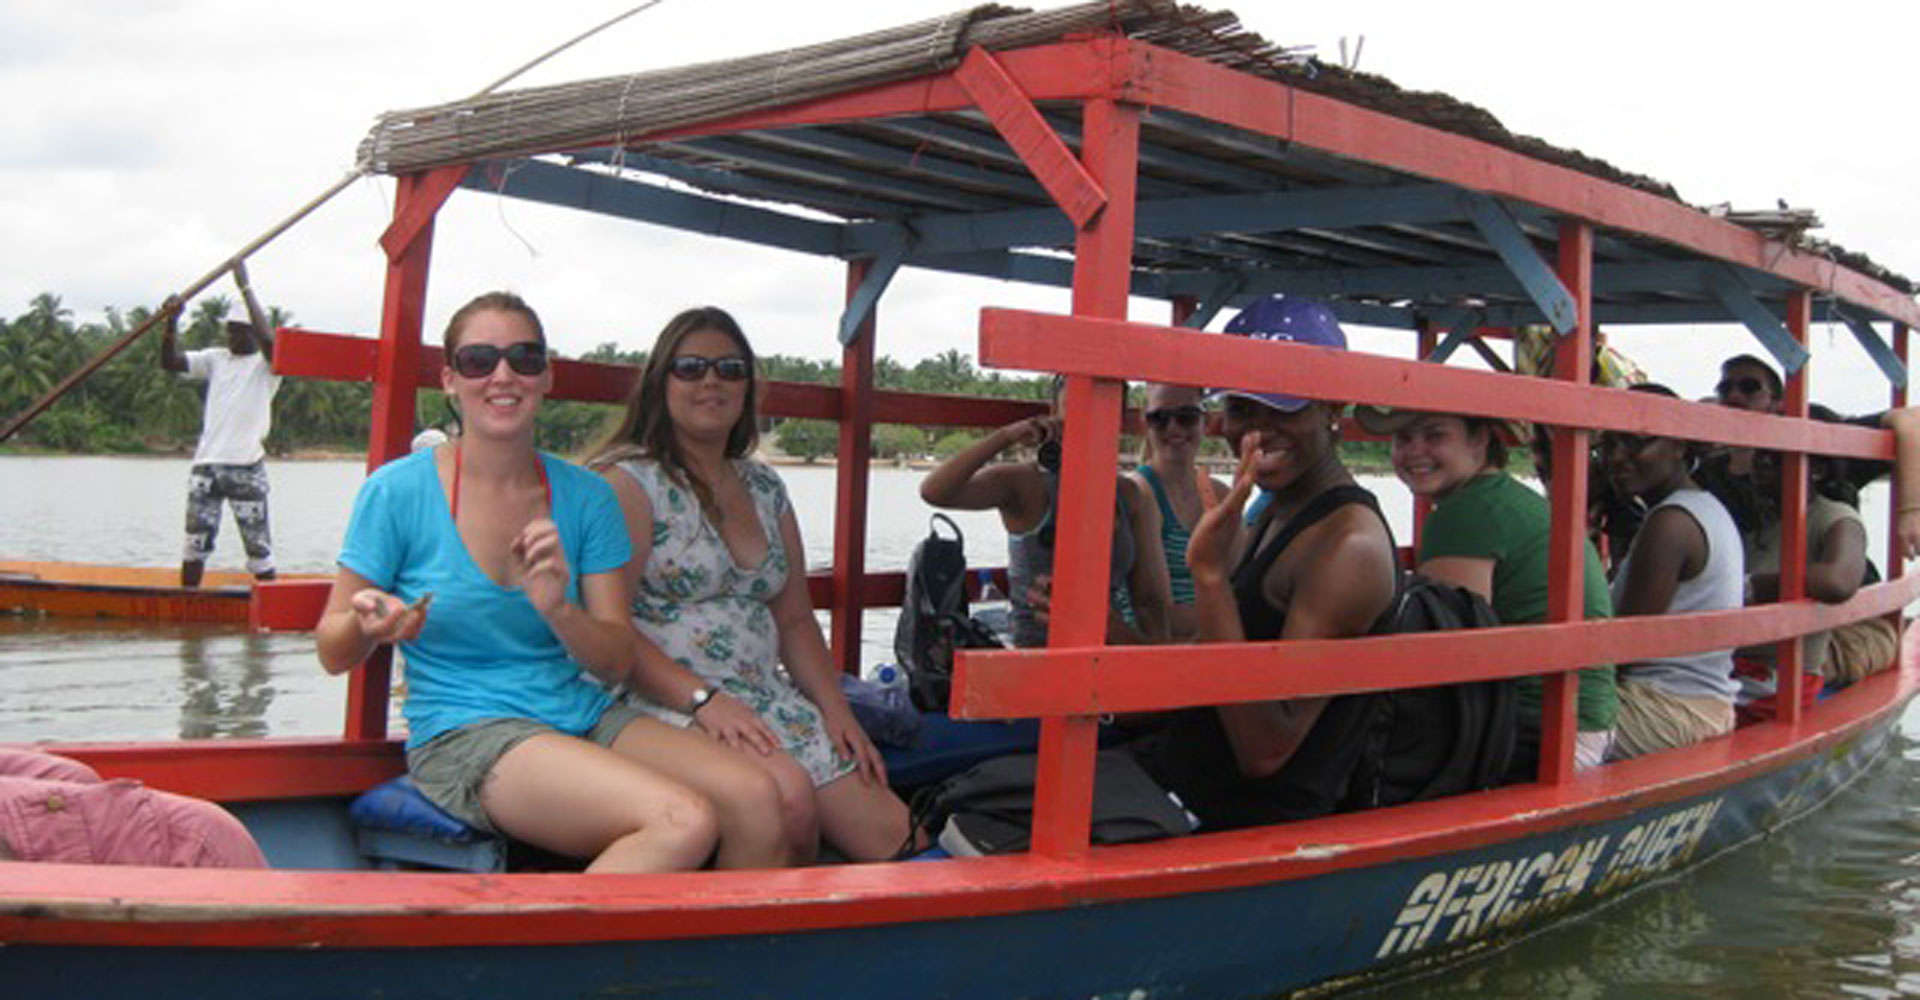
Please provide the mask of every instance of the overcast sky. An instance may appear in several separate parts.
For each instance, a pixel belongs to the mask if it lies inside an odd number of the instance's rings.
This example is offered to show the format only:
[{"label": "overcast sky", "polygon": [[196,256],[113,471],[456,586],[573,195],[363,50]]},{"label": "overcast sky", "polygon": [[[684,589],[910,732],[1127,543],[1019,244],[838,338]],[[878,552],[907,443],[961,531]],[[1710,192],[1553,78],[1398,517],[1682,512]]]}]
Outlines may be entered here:
[{"label": "overcast sky", "polygon": [[[0,0],[0,315],[18,315],[37,292],[56,292],[81,320],[98,319],[105,307],[150,304],[190,282],[343,175],[378,112],[467,96],[551,46],[633,5],[631,0],[483,4],[420,0],[266,4],[241,0]],[[1920,163],[1912,122],[1911,4],[1841,0],[1803,5],[1473,3],[1243,0],[1230,6],[1253,31],[1338,58],[1340,38],[1366,38],[1360,68],[1485,106],[1512,128],[1671,182],[1690,203],[1769,208],[1777,198],[1821,212],[1824,236],[1909,276],[1920,276],[1920,210],[1908,193]],[[495,286],[522,291],[542,313],[559,348],[577,353],[607,339],[642,348],[667,315],[707,301],[736,310],[762,351],[828,357],[841,294],[842,265],[460,193],[440,217],[428,314],[432,330],[467,296]],[[961,0],[895,0],[890,4],[668,0],[538,68],[518,83],[541,84],[756,52],[843,36],[959,9]],[[391,181],[363,180],[254,259],[256,287],[309,328],[371,334],[380,308],[382,259],[374,243],[390,213]],[[903,273],[882,305],[880,350],[909,361],[953,347],[974,354],[976,308],[987,303],[1065,311],[1064,292]],[[1614,340],[1686,396],[1709,392],[1715,359],[1746,345],[1739,334],[1673,329],[1647,334],[1615,330]],[[1849,410],[1872,408],[1885,394],[1846,332],[1817,329],[1814,394]],[[1141,304],[1135,318],[1161,319],[1163,306]]]}]

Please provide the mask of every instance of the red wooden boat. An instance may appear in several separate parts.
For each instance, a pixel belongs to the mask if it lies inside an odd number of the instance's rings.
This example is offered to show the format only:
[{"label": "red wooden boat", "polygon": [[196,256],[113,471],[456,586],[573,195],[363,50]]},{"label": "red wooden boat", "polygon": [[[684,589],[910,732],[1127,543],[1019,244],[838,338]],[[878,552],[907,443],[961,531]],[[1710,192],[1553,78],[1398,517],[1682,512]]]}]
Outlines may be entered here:
[{"label": "red wooden boat", "polygon": [[[251,575],[243,572],[207,571],[199,588],[179,587],[179,569],[39,561],[0,560],[0,612],[61,618],[105,618],[173,622],[246,624],[253,581]],[[318,579],[312,575],[295,574],[288,579]]]},{"label": "red wooden boat", "polygon": [[[439,358],[420,341],[434,214],[459,189],[523,198],[848,260],[840,387],[773,386],[767,412],[841,424],[834,570],[814,583],[842,663],[856,665],[862,609],[898,600],[899,576],[865,571],[866,439],[874,422],[991,426],[1028,412],[1018,404],[875,391],[875,305],[898,268],[912,266],[1071,286],[1071,316],[988,310],[980,318],[981,363],[1067,375],[1065,509],[1051,647],[964,655],[953,710],[962,719],[1039,718],[1040,798],[1032,853],[997,858],[664,876],[370,871],[346,803],[403,767],[387,731],[388,664],[378,659],[354,675],[341,739],[71,747],[102,770],[229,803],[258,831],[278,871],[249,873],[0,865],[0,976],[24,995],[145,996],[161,985],[216,996],[544,996],[616,992],[678,996],[1254,997],[1374,976],[1495,942],[1610,899],[1803,817],[1880,758],[1920,675],[1911,643],[1894,669],[1800,711],[1796,642],[1782,644],[1789,694],[1782,718],[1706,744],[1575,774],[1572,671],[1584,664],[1777,640],[1907,606],[1919,587],[1890,552],[1891,578],[1834,607],[1807,601],[1708,614],[1577,623],[1588,432],[1603,427],[1786,451],[1785,534],[1804,532],[1806,452],[1889,458],[1889,434],[1808,422],[1804,373],[1790,378],[1784,418],[1590,387],[1585,372],[1594,323],[1742,322],[1794,372],[1815,317],[1845,318],[1903,386],[1912,285],[1852,255],[1835,262],[1691,208],[1639,179],[1488,128],[1462,135],[1445,112],[1333,67],[1311,75],[1221,19],[1147,0],[1104,1],[1036,16],[987,9],[852,44],[572,89],[534,89],[386,118],[363,148],[370,164],[399,177],[379,340],[286,330],[274,361],[286,375],[373,380],[373,463],[406,453],[415,388],[433,380]],[[1103,588],[1122,377],[1537,420],[1568,429],[1555,437],[1553,625],[1417,636],[1197,647],[1103,648]],[[1534,673],[1546,676],[1546,728],[1537,782],[1442,801],[1151,844],[1093,849],[1086,843],[1096,720],[1102,713],[1230,703]],[[1425,361],[1410,361],[1197,334],[1217,310],[1281,288],[1328,297],[1344,321],[1413,330]],[[1492,374],[1439,364],[1459,342],[1544,321],[1569,345],[1552,379]],[[256,589],[256,623],[288,629],[313,623],[321,587],[291,582]],[[562,398],[616,400],[632,371],[566,363],[555,380]],[[925,60],[822,83],[817,59],[905,49]],[[1127,321],[1128,292],[1171,302],[1170,324]],[[783,96],[738,104],[653,100],[659,94],[769,92]],[[565,132],[497,136],[564,105]],[[1804,554],[1787,546],[1782,593],[1804,593]]]}]

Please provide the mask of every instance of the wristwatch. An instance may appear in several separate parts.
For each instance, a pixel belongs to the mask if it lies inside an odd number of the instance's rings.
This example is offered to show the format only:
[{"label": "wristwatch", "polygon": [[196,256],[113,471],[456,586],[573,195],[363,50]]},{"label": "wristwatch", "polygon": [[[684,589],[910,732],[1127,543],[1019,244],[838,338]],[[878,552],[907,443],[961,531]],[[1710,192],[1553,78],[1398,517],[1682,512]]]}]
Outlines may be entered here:
[{"label": "wristwatch", "polygon": [[701,686],[690,695],[688,712],[690,716],[695,715],[707,704],[711,701],[717,692],[711,687]]}]

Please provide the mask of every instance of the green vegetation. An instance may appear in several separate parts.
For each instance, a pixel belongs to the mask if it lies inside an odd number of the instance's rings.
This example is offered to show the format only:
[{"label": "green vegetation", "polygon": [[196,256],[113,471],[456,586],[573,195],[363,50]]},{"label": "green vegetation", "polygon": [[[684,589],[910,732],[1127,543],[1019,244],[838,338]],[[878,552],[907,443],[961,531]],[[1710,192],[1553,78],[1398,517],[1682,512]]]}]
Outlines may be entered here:
[{"label": "green vegetation", "polygon": [[[203,387],[162,371],[157,364],[158,333],[151,333],[110,361],[0,448],[81,453],[190,452],[198,435]],[[59,296],[42,292],[18,317],[0,319],[0,420],[22,411],[56,383],[148,318],[147,309],[109,310],[104,323],[77,324]],[[367,384],[288,378],[276,398],[273,431],[267,443],[273,454],[303,451],[363,452],[370,425],[371,391]],[[968,354],[950,350],[909,367],[887,356],[875,360],[875,380],[880,389],[1039,401],[1049,398],[1052,379],[978,371]],[[536,436],[542,448],[573,455],[592,447],[619,413],[619,406],[552,401],[541,409]],[[986,430],[884,424],[875,426],[870,444],[874,457],[899,461],[945,459],[980,438]],[[835,454],[838,428],[828,420],[775,419],[765,439],[786,454],[810,462]],[[190,350],[223,344],[222,324],[237,304],[215,295],[200,299],[181,323],[182,347]],[[760,357],[760,372],[769,379],[820,384],[838,384],[839,363],[775,354]],[[456,420],[442,392],[422,389],[415,402],[420,426],[451,427]],[[1384,442],[1351,442],[1342,447],[1350,466],[1370,471],[1388,470]],[[581,360],[643,367],[647,354],[605,343],[579,356]],[[1211,438],[1203,447],[1204,455],[1227,458],[1225,443]],[[269,310],[276,325],[291,325],[293,315],[276,307]],[[1515,472],[1531,471],[1523,448],[1514,450]],[[1122,454],[1138,455],[1139,440],[1127,436],[1122,443]],[[1140,406],[1144,392],[1135,385],[1133,403]]]}]

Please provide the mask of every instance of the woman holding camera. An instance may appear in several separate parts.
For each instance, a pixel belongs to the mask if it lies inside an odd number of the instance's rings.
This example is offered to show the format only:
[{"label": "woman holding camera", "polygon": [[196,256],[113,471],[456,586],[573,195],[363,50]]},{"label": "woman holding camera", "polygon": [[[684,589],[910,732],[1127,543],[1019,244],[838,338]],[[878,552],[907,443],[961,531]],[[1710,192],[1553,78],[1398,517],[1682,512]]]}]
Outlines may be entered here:
[{"label": "woman holding camera", "polygon": [[[1012,641],[1018,648],[1046,646],[1047,634],[1044,611],[1052,567],[1059,486],[1059,457],[1062,426],[1058,411],[1061,382],[1055,381],[1054,414],[1026,419],[1001,427],[946,460],[922,481],[922,500],[937,508],[964,510],[997,510],[1008,533],[1008,574]],[[1109,643],[1163,642],[1167,639],[1170,600],[1167,566],[1159,543],[1160,513],[1144,487],[1130,477],[1117,476],[1113,539],[1109,569]],[[1008,448],[1032,449],[1033,460],[990,464]]]}]

